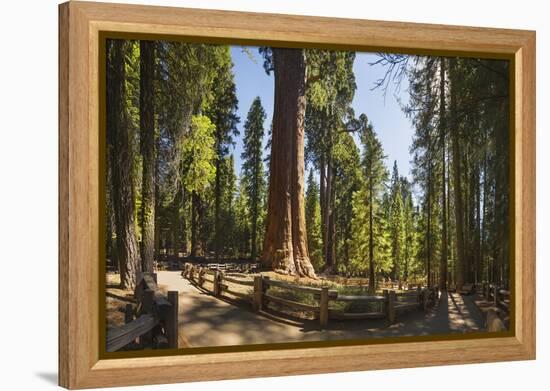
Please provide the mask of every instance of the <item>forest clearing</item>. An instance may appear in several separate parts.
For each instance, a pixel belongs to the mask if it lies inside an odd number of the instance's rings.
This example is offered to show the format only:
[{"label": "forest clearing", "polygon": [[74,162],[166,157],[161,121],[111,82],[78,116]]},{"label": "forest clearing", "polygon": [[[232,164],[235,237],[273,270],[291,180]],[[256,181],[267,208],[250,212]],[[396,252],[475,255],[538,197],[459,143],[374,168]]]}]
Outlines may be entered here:
[{"label": "forest clearing", "polygon": [[154,347],[195,347],[448,334],[487,331],[486,311],[503,323],[496,330],[507,328],[510,299],[509,154],[509,62],[502,60],[326,50],[235,46],[162,41],[111,40],[107,40],[106,89],[106,309],[109,349],[116,351],[127,343],[134,349]]}]

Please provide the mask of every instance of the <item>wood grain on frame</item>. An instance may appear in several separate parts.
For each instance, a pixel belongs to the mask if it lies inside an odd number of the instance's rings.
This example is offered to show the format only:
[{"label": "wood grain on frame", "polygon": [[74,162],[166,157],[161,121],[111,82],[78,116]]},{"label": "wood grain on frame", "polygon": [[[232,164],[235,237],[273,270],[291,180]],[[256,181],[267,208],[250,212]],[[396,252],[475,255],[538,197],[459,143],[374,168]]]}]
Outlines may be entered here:
[{"label": "wood grain on frame", "polygon": [[[528,31],[311,17],[81,2],[68,2],[59,7],[59,176],[59,383],[66,388],[81,388],[316,373],[530,359],[535,356],[535,32]],[[99,109],[99,31],[117,33],[156,34],[161,38],[184,36],[205,39],[224,39],[228,42],[293,46],[334,46],[356,50],[378,50],[425,54],[436,53],[512,59],[515,65],[514,84],[514,192],[515,206],[514,243],[515,335],[511,337],[310,348],[250,352],[211,353],[176,356],[114,359],[104,360],[99,356],[100,326],[98,300],[99,288],[99,201],[98,197],[100,164]]]}]

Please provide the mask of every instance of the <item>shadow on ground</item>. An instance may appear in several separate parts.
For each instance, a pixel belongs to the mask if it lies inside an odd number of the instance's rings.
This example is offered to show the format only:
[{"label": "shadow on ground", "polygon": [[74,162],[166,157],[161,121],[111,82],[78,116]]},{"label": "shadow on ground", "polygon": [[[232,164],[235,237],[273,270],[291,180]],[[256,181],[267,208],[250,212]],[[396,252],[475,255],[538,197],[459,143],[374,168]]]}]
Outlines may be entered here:
[{"label": "shadow on ground", "polygon": [[259,314],[252,312],[249,304],[236,304],[227,300],[221,300],[204,291],[200,290],[181,277],[180,273],[167,271],[158,273],[158,282],[170,290],[178,290],[180,294],[180,332],[192,347],[240,345],[291,342],[359,339],[405,336],[420,336],[444,334],[465,333],[483,330],[482,316],[471,297],[451,293],[442,295],[437,305],[425,312],[416,310],[400,314],[396,323],[388,326],[384,319],[375,320],[331,321],[325,330],[320,330],[317,321],[294,319],[271,310],[266,313]]}]

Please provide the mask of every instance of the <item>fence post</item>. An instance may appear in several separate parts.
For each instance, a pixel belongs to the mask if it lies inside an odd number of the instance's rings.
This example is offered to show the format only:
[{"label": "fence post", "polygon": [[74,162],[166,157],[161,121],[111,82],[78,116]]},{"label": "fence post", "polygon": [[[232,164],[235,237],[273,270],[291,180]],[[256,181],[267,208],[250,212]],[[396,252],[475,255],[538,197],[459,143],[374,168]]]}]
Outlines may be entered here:
[{"label": "fence post", "polygon": [[493,302],[495,307],[497,307],[498,303],[498,291],[499,289],[497,285],[495,283],[494,288],[494,293]]},{"label": "fence post", "polygon": [[329,315],[328,310],[329,299],[328,292],[328,287],[322,287],[321,290],[320,298],[319,302],[320,306],[320,326],[321,328],[325,328],[328,322]]},{"label": "fence post", "polygon": [[178,291],[168,291],[167,299],[171,303],[171,307],[169,311],[166,316],[165,323],[165,330],[168,341],[168,348],[178,348],[179,330],[178,320],[179,306],[179,295]]},{"label": "fence post", "polygon": [[263,278],[262,283],[262,305],[261,303],[262,308],[267,307],[265,298],[265,294],[266,294],[269,287],[270,277],[261,277]]},{"label": "fence post", "polygon": [[[154,296],[154,291],[150,289],[146,289],[143,293],[142,302],[142,307],[141,314],[153,314]],[[140,336],[140,342],[145,345],[150,345],[152,342],[152,332],[150,331]]]},{"label": "fence post", "polygon": [[420,308],[423,304],[422,288],[419,285],[416,289],[417,293],[417,299],[418,305]]},{"label": "fence post", "polygon": [[253,307],[254,311],[261,311],[262,307],[263,295],[263,283],[262,276],[255,276],[254,279],[253,303]]},{"label": "fence post", "polygon": [[430,293],[430,289],[425,289],[423,292],[423,310],[426,311],[427,311],[429,303]]},{"label": "fence post", "polygon": [[385,307],[386,317],[389,324],[390,324],[394,323],[395,319],[395,309],[394,305],[395,299],[395,292],[386,289],[382,291],[385,299]]},{"label": "fence post", "polygon": [[395,322],[395,309],[396,293],[394,290],[390,290],[392,291],[389,291],[389,299],[388,303],[389,303],[388,309],[389,307],[388,318],[391,325]]},{"label": "fence post", "polygon": [[133,321],[133,305],[129,303],[127,303],[125,309],[125,324],[129,323]]},{"label": "fence post", "polygon": [[220,272],[217,270],[216,270],[214,275],[213,286],[213,292],[214,296],[219,296],[221,292],[220,291]]},{"label": "fence post", "polygon": [[204,282],[204,269],[201,267],[199,267],[198,278],[198,283],[199,287],[202,287]]}]

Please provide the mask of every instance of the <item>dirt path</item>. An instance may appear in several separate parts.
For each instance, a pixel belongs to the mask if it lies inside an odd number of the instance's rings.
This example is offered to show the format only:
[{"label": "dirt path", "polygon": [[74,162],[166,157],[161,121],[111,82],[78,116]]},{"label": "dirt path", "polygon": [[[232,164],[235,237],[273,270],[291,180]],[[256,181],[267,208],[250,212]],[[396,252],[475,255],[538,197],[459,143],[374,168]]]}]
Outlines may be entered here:
[{"label": "dirt path", "polygon": [[180,345],[197,347],[308,341],[375,338],[391,336],[406,336],[472,332],[482,330],[483,326],[482,316],[472,298],[455,294],[443,295],[437,305],[427,313],[416,311],[400,315],[396,323],[387,328],[384,320],[348,321],[331,321],[327,330],[320,331],[316,321],[295,322],[272,318],[252,312],[249,308],[226,302],[199,290],[182,277],[178,271],[160,271],[158,275],[158,283],[166,289],[180,291],[179,300]]}]

